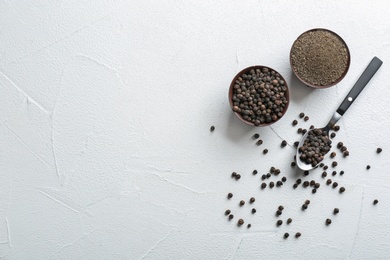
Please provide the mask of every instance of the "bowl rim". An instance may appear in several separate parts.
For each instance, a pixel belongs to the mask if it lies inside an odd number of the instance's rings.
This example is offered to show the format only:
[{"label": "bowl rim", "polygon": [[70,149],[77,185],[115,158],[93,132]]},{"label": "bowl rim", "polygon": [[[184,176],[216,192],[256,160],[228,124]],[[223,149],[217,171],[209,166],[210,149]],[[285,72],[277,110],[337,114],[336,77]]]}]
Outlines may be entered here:
[{"label": "bowl rim", "polygon": [[[293,43],[290,50],[290,54],[289,56],[290,62],[290,66],[293,72],[298,79],[306,85],[313,88],[319,89],[323,89],[331,87],[339,83],[346,75],[349,70],[350,67],[351,57],[348,45],[346,43],[343,39],[343,38],[333,31],[330,30],[325,28],[315,28],[308,30],[300,34]],[[348,59],[346,68],[339,78],[334,82],[328,85],[315,85],[302,79],[294,69],[294,67],[292,63],[292,51],[295,44],[298,40],[302,36],[307,33],[311,32],[314,31],[326,31],[331,33],[341,40],[341,42],[345,45],[347,52]]]},{"label": "bowl rim", "polygon": [[[290,97],[289,88],[287,82],[283,76],[276,70],[270,67],[262,65],[256,65],[248,67],[247,67],[243,69],[239,72],[236,75],[233,79],[230,85],[228,95],[230,107],[234,114],[243,122],[249,125],[257,127],[262,127],[271,125],[279,121],[284,116],[288,109],[290,102]],[[281,79],[284,80],[286,88],[287,88],[286,93],[287,103],[285,108],[282,113],[282,116],[280,117],[275,121],[273,121],[269,123],[264,123],[257,126],[255,124],[244,119],[242,117],[238,112],[233,111],[233,101],[232,99],[233,95],[233,91],[236,80],[245,73],[250,71],[252,69],[263,69],[261,68],[266,68],[270,70],[270,71],[274,71],[279,74]]]}]

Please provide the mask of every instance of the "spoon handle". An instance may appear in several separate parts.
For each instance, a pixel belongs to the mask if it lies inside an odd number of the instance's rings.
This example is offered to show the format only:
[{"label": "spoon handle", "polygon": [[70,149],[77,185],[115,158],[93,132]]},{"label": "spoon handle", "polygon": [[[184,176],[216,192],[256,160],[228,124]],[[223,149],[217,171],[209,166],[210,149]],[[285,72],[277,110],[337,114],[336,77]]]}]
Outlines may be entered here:
[{"label": "spoon handle", "polygon": [[337,114],[338,112],[342,117],[347,110],[363,89],[370,80],[381,66],[383,62],[378,58],[374,57],[365,70],[353,87],[346,97],[337,110]]}]

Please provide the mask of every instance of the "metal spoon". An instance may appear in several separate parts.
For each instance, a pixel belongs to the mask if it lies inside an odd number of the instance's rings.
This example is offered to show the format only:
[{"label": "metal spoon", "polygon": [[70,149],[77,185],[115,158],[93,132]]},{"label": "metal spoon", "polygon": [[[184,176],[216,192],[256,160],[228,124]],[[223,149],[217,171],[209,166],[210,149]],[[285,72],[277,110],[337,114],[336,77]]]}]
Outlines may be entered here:
[{"label": "metal spoon", "polygon": [[[363,73],[353,87],[341,104],[337,110],[333,115],[329,122],[325,127],[321,128],[316,128],[327,132],[329,137],[329,130],[331,130],[336,123],[344,114],[353,102],[358,96],[383,63],[378,57],[374,57],[369,64]],[[299,168],[303,170],[311,170],[317,167],[319,163],[314,166],[311,164],[307,164],[299,158],[300,154],[299,149],[303,144],[309,133],[315,129],[307,131],[300,141],[297,148],[296,157],[296,162]]]}]

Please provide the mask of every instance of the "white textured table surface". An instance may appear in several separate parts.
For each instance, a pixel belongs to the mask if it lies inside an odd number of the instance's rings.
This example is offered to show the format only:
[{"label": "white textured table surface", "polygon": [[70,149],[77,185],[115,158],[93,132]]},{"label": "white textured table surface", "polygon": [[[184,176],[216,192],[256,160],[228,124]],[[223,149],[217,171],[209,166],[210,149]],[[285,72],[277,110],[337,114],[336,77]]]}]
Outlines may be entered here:
[{"label": "white textured table surface", "polygon": [[[264,1],[14,1],[0,0],[0,255],[5,259],[311,259],[389,259],[390,243],[390,166],[389,109],[390,5],[388,1]],[[343,141],[350,151],[348,159],[337,155],[337,171],[344,170],[345,175],[331,177],[347,189],[343,195],[325,184],[318,170],[304,179],[317,181],[322,184],[315,195],[308,189],[291,187],[298,175],[290,166],[294,150],[290,147],[280,148],[281,139],[286,139],[291,146],[298,139],[297,128],[324,125],[375,54],[384,64],[341,121],[335,142]],[[244,125],[230,111],[227,98],[228,87],[235,74],[243,68],[256,64],[267,65],[279,71],[287,79],[292,97],[287,115],[271,127],[255,128]],[[345,40],[351,51],[351,68],[342,82],[329,90],[313,90],[303,85],[292,75],[288,58],[291,45],[298,35],[309,29],[318,27],[333,30]],[[272,166],[278,167],[288,179],[282,188],[260,190],[260,176]],[[279,204],[285,207],[281,219],[293,218],[292,224],[277,227],[274,213]],[[294,128],[290,123],[303,111],[311,117]],[[248,200],[252,195],[257,199],[253,205],[237,206],[240,199]],[[254,133],[259,133],[264,143],[259,148],[251,138]],[[240,217],[253,226],[249,229],[235,225]],[[223,213],[228,207],[236,217],[230,223]],[[305,199],[312,200],[308,210],[302,213],[300,207]],[[230,178],[232,170],[243,175],[238,182]],[[331,215],[334,207],[341,208],[337,216]],[[334,221],[329,227],[324,224],[326,217]],[[234,192],[232,200],[225,199],[228,192]],[[293,237],[297,231],[303,234],[298,240]],[[250,174],[255,168],[260,172],[256,177]],[[376,147],[383,147],[383,153],[376,154]],[[285,232],[291,233],[287,240],[282,239]],[[268,155],[261,154],[264,148],[270,149]],[[212,124],[217,128],[212,134],[209,129]],[[250,211],[253,206],[258,210],[253,216]],[[375,199],[380,201],[375,207],[371,202]]]}]

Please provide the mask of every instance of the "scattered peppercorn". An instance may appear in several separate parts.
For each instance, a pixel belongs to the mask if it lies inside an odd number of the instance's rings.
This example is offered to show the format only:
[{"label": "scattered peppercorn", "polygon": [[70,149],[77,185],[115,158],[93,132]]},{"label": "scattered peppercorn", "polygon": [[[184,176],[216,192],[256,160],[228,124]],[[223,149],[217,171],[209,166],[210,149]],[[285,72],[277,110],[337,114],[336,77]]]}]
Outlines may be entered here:
[{"label": "scattered peppercorn", "polygon": [[323,170],[327,170],[328,168],[328,166],[326,164],[323,168]]},{"label": "scattered peppercorn", "polygon": [[336,152],[332,152],[330,155],[331,158],[334,158],[336,156]]},{"label": "scattered peppercorn", "polygon": [[347,147],[346,146],[342,146],[340,149],[342,152],[347,151]]},{"label": "scattered peppercorn", "polygon": [[302,111],[299,115],[300,118],[304,118],[305,115]]},{"label": "scattered peppercorn", "polygon": [[255,202],[255,198],[253,197],[251,197],[249,201],[251,204]]},{"label": "scattered peppercorn", "polygon": [[253,207],[251,211],[253,215],[254,214],[256,213],[256,209],[254,208]]},{"label": "scattered peppercorn", "polygon": [[376,152],[378,153],[378,154],[382,152],[382,148],[377,148]]},{"label": "scattered peppercorn", "polygon": [[232,214],[229,215],[229,220],[233,219],[234,217],[234,215]]},{"label": "scattered peppercorn", "polygon": [[305,170],[307,171],[304,171],[303,175],[304,173],[304,176],[308,176],[309,175],[309,171]]},{"label": "scattered peppercorn", "polygon": [[301,235],[300,231],[299,233],[298,231],[295,235],[296,238],[299,238]]},{"label": "scattered peppercorn", "polygon": [[368,170],[372,167],[369,165],[367,165],[366,168]]},{"label": "scattered peppercorn", "polygon": [[374,206],[375,205],[379,202],[378,201],[376,198],[373,202]]},{"label": "scattered peppercorn", "polygon": [[270,173],[273,174],[271,173],[275,173],[276,168],[272,166],[270,169]]},{"label": "scattered peppercorn", "polygon": [[322,176],[324,179],[327,175],[327,172],[324,171],[322,174]]},{"label": "scattered peppercorn", "polygon": [[295,167],[296,166],[296,162],[291,162],[291,167]]},{"label": "scattered peppercorn", "polygon": [[233,197],[233,194],[232,193],[228,193],[227,198],[229,199]]},{"label": "scattered peppercorn", "polygon": [[231,212],[232,211],[228,209],[225,211],[225,215],[229,215]]},{"label": "scattered peppercorn", "polygon": [[277,175],[279,175],[281,171],[279,170],[281,169],[275,169],[275,170],[274,174]]},{"label": "scattered peppercorn", "polygon": [[302,135],[306,134],[307,130],[308,129],[303,129],[302,131]]},{"label": "scattered peppercorn", "polygon": [[335,133],[331,133],[330,137],[333,138],[337,135]]},{"label": "scattered peppercorn", "polygon": [[315,128],[314,125],[311,125],[309,129],[311,130]]},{"label": "scattered peppercorn", "polygon": [[308,181],[305,181],[304,180],[303,185],[305,188],[309,186],[309,182]]},{"label": "scattered peppercorn", "polygon": [[285,140],[284,139],[281,143],[281,147],[285,147],[287,145],[287,141]]},{"label": "scattered peppercorn", "polygon": [[314,186],[315,185],[315,181],[313,180],[310,181],[310,186]]},{"label": "scattered peppercorn", "polygon": [[248,223],[247,228],[251,228],[251,224],[249,224]]},{"label": "scattered peppercorn", "polygon": [[330,185],[332,182],[331,178],[330,180],[329,178],[326,183],[328,185]]},{"label": "scattered peppercorn", "polygon": [[317,189],[315,188],[313,188],[312,191],[313,194],[316,193]]},{"label": "scattered peppercorn", "polygon": [[299,144],[299,141],[295,141],[297,142],[294,142],[294,147],[297,148]]},{"label": "scattered peppercorn", "polygon": [[215,130],[215,126],[211,126],[210,129],[211,133],[212,132]]},{"label": "scattered peppercorn", "polygon": [[297,184],[301,184],[302,180],[301,179],[297,179],[296,182]]},{"label": "scattered peppercorn", "polygon": [[277,187],[279,187],[283,185],[283,182],[281,181],[277,181],[276,184]]},{"label": "scattered peppercorn", "polygon": [[237,173],[236,172],[232,172],[231,177],[235,178],[237,175]]},{"label": "scattered peppercorn", "polygon": [[298,184],[296,182],[294,185],[293,183],[293,187],[295,190],[298,186]]},{"label": "scattered peppercorn", "polygon": [[237,223],[238,225],[239,226],[240,226],[244,224],[244,220],[243,219],[239,219]]},{"label": "scattered peppercorn", "polygon": [[271,177],[271,174],[269,173],[268,172],[266,176],[267,178],[267,179]]},{"label": "scattered peppercorn", "polygon": [[302,210],[306,210],[308,208],[307,204],[303,204],[302,206]]},{"label": "scattered peppercorn", "polygon": [[333,176],[337,175],[337,173],[338,172],[334,171],[332,173]]},{"label": "scattered peppercorn", "polygon": [[276,212],[277,217],[278,215],[279,217],[282,213],[282,211],[278,210]]},{"label": "scattered peppercorn", "polygon": [[283,210],[284,208],[281,204],[278,208],[279,210]]},{"label": "scattered peppercorn", "polygon": [[337,182],[333,182],[332,186],[334,187],[332,188],[336,188],[338,185],[338,183]]},{"label": "scattered peppercorn", "polygon": [[261,136],[260,135],[256,133],[256,134],[253,135],[253,139],[257,139]]},{"label": "scattered peppercorn", "polygon": [[271,181],[269,184],[269,187],[272,188],[275,186],[274,182]]},{"label": "scattered peppercorn", "polygon": [[263,182],[261,185],[261,188],[264,189],[266,188],[267,184]]},{"label": "scattered peppercorn", "polygon": [[302,128],[298,128],[297,131],[298,134],[301,134],[303,130]]},{"label": "scattered peppercorn", "polygon": [[292,221],[292,219],[290,218],[287,219],[287,224],[290,224]]},{"label": "scattered peppercorn", "polygon": [[267,154],[268,153],[268,149],[264,149],[263,152],[263,154]]},{"label": "scattered peppercorn", "polygon": [[304,118],[304,121],[308,121],[309,119],[308,115],[307,117],[306,115]]},{"label": "scattered peppercorn", "polygon": [[332,167],[335,167],[339,164],[335,161],[332,162]]},{"label": "scattered peppercorn", "polygon": [[314,185],[317,190],[320,186],[320,183],[317,183]]},{"label": "scattered peppercorn", "polygon": [[339,208],[334,208],[333,212],[335,215],[339,213]]},{"label": "scattered peppercorn", "polygon": [[332,223],[331,219],[326,219],[326,225],[330,225]]},{"label": "scattered peppercorn", "polygon": [[333,130],[335,131],[339,131],[340,130],[340,126],[339,125],[335,125],[334,127],[333,125]]},{"label": "scattered peppercorn", "polygon": [[303,204],[309,205],[310,204],[310,200],[305,200],[305,203]]},{"label": "scattered peppercorn", "polygon": [[266,174],[263,174],[261,178],[263,180],[265,180],[267,178]]},{"label": "scattered peppercorn", "polygon": [[282,220],[278,220],[276,223],[277,227],[278,226],[282,225],[283,221]]},{"label": "scattered peppercorn", "polygon": [[341,175],[345,174],[344,173],[343,169],[342,172],[341,170],[339,174]]},{"label": "scattered peppercorn", "polygon": [[337,145],[337,148],[342,149],[340,148],[344,146],[345,145],[341,142],[340,141]]},{"label": "scattered peppercorn", "polygon": [[293,120],[292,125],[294,126],[298,124],[298,121],[297,120]]},{"label": "scattered peppercorn", "polygon": [[281,181],[284,182],[286,182],[287,178],[286,177],[282,177]]},{"label": "scattered peppercorn", "polygon": [[339,192],[341,193],[345,192],[345,187],[340,187]]},{"label": "scattered peppercorn", "polygon": [[345,157],[349,156],[349,151],[348,150],[343,152],[343,156]]},{"label": "scattered peppercorn", "polygon": [[239,175],[238,173],[235,177],[236,180],[239,180],[241,177],[240,173]]},{"label": "scattered peppercorn", "polygon": [[322,167],[320,168],[324,167],[324,163],[321,163],[320,162],[319,167]]},{"label": "scattered peppercorn", "polygon": [[252,175],[255,175],[259,172],[256,170],[255,169],[252,173],[254,174]]},{"label": "scattered peppercorn", "polygon": [[255,143],[259,146],[264,143],[263,142],[261,139],[260,139]]},{"label": "scattered peppercorn", "polygon": [[245,205],[245,201],[243,200],[241,200],[239,204],[241,206]]},{"label": "scattered peppercorn", "polygon": [[285,240],[286,239],[289,237],[289,233],[285,233],[284,236]]}]

